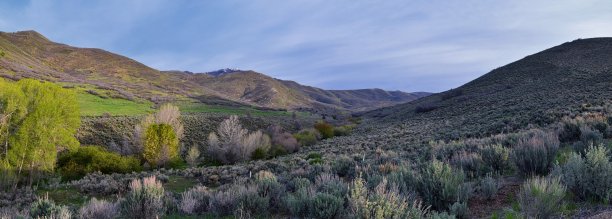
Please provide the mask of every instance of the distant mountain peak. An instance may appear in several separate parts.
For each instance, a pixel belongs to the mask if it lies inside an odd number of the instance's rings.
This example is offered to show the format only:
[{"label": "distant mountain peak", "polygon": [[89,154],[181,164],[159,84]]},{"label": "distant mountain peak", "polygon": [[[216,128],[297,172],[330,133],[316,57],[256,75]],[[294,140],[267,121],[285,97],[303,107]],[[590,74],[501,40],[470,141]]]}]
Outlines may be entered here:
[{"label": "distant mountain peak", "polygon": [[216,77],[231,73],[237,72],[241,72],[242,70],[235,68],[223,68],[225,69],[220,69],[215,71],[207,72],[205,73],[207,74]]}]

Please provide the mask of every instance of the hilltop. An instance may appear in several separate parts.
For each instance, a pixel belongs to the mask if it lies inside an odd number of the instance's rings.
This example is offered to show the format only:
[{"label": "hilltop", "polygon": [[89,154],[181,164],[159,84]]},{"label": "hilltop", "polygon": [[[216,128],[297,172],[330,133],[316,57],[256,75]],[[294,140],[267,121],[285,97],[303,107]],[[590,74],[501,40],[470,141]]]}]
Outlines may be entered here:
[{"label": "hilltop", "polygon": [[228,69],[207,73],[194,73],[183,71],[162,71],[149,67],[130,58],[95,48],[79,48],[54,42],[34,31],[22,31],[13,33],[0,32],[0,50],[3,54],[0,58],[0,76],[11,79],[30,78],[63,83],[67,86],[82,87],[90,93],[97,94],[103,93],[102,98],[118,98],[133,101],[156,103],[178,101],[192,101],[210,104],[249,105],[259,107],[279,109],[304,110],[319,112],[354,111],[361,111],[408,102],[427,95],[429,93],[407,93],[399,91],[389,92],[377,89],[338,91],[330,91],[302,85],[296,82],[277,79],[257,72]]}]

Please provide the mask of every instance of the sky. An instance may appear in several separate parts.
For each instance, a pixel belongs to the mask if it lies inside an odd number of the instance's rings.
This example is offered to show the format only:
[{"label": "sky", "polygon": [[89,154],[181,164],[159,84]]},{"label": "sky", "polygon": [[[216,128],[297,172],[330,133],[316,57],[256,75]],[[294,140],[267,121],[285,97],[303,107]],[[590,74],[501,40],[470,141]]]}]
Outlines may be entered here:
[{"label": "sky", "polygon": [[488,1],[391,0],[377,1],[353,0],[237,0],[210,1],[168,0],[94,0],[90,1],[2,0],[0,4],[0,31],[9,32],[24,30],[34,30],[57,42],[79,47],[100,48],[129,57],[159,70],[181,70],[195,72],[206,72],[224,68],[234,68],[257,71],[278,78],[327,89],[346,89],[379,88],[390,90],[439,92],[460,86],[496,68],[553,46],[580,38],[612,36],[612,0]]}]

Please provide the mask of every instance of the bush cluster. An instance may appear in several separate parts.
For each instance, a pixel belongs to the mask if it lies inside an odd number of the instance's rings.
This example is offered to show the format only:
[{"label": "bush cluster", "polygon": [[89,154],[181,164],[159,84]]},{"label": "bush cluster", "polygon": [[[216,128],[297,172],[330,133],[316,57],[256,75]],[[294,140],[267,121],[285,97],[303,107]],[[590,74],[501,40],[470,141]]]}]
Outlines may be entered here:
[{"label": "bush cluster", "polygon": [[566,189],[564,185],[562,185],[558,178],[548,178],[536,177],[528,180],[523,184],[521,189],[517,196],[518,201],[522,215],[527,218],[551,218],[559,213],[564,207],[563,199],[565,195]]},{"label": "bush cluster", "polygon": [[549,173],[552,167],[559,145],[558,136],[551,132],[545,132],[541,130],[534,130],[522,137],[514,147],[511,155],[513,162],[516,167],[523,176],[538,175],[545,175]]},{"label": "bush cluster", "polygon": [[82,146],[76,150],[67,152],[60,154],[57,163],[59,172],[61,173],[64,180],[71,180],[80,179],[88,173],[99,172],[107,174],[112,173],[128,173],[142,170],[140,162],[137,158],[129,156],[122,156],[116,153],[110,152],[103,148],[98,146]]},{"label": "bush cluster", "polygon": [[608,203],[612,201],[612,163],[610,160],[610,151],[602,145],[596,147],[594,146],[589,147],[584,157],[577,153],[572,153],[566,162],[555,169],[555,175],[560,176],[562,182],[578,197],[585,200],[594,200]]},{"label": "bush cluster", "polygon": [[151,218],[155,218],[161,216],[165,213],[164,196],[164,189],[161,183],[157,180],[155,176],[147,177],[141,180],[137,179],[133,180],[130,184],[130,190],[128,194],[126,194],[125,199],[122,203],[122,211],[124,215],[130,218],[140,218],[144,219]]},{"label": "bush cluster", "polygon": [[449,210],[450,205],[456,202],[466,203],[471,193],[471,189],[470,185],[466,183],[466,177],[462,170],[454,169],[448,164],[435,160],[422,168],[420,172],[416,177],[417,191],[426,203],[431,205],[434,210]]}]

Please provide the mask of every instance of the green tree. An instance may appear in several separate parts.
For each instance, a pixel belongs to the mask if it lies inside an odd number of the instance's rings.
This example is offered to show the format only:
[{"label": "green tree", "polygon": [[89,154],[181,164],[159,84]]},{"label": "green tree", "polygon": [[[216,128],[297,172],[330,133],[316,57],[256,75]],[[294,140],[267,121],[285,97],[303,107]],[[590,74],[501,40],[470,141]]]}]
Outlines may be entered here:
[{"label": "green tree", "polygon": [[172,126],[168,124],[153,124],[148,126],[145,133],[143,140],[144,147],[143,150],[143,157],[149,164],[153,166],[166,164],[170,160],[178,157],[179,145],[179,141]]},{"label": "green tree", "polygon": [[75,136],[76,132],[80,124],[80,116],[75,92],[63,88],[56,84],[29,79],[23,79],[16,83],[0,80],[0,104],[0,113],[2,120],[0,129],[2,133],[0,139],[3,144],[2,160],[4,168],[15,170],[20,173],[24,170],[30,170],[30,184],[35,171],[53,171],[58,151],[76,149],[80,145]]}]

